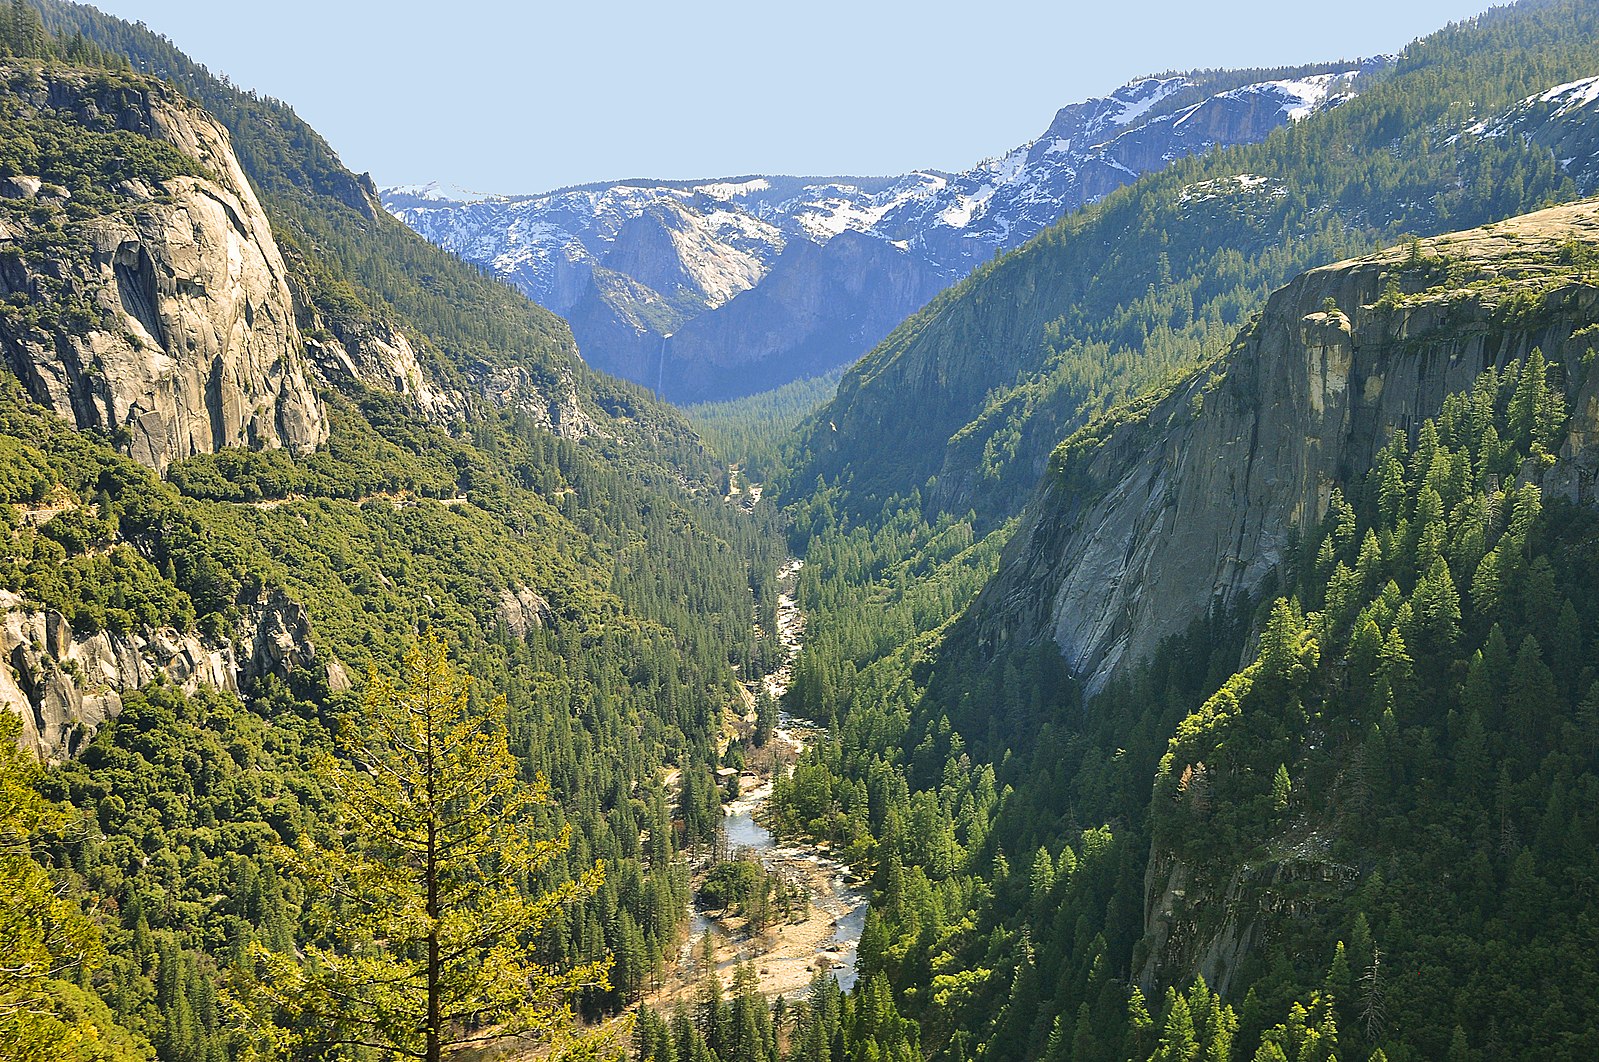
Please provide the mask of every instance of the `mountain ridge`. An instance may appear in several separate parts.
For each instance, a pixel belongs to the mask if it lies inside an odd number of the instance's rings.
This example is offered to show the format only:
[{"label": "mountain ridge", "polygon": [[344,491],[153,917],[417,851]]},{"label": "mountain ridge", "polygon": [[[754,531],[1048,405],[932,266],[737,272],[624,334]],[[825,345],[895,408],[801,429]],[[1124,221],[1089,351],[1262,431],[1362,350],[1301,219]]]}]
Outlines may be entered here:
[{"label": "mountain ridge", "polygon": [[[870,179],[757,175],[699,180],[593,182],[535,195],[500,195],[455,202],[426,193],[430,185],[384,190],[385,206],[433,241],[490,270],[573,322],[585,359],[681,401],[728,397],[834,369],[862,354],[929,298],[993,255],[1018,246],[1073,209],[1192,152],[1257,139],[1278,126],[1339,103],[1390,62],[1384,58],[1269,71],[1210,72],[1135,79],[1108,95],[1061,107],[1041,136],[956,174],[930,169]],[[880,297],[852,293],[813,321],[778,307],[793,337],[791,347],[746,343],[748,310],[726,308],[775,276],[784,284],[841,290],[855,270],[859,249],[807,257],[802,271],[782,251],[800,241],[825,247],[846,231],[860,233],[886,244],[872,256],[905,280]],[[676,263],[661,264],[662,244],[641,253],[636,222],[649,217],[674,234]],[[717,286],[682,277],[719,269],[737,280]],[[675,353],[660,342],[687,329],[697,340]],[[642,286],[619,286],[598,278],[618,272]]]},{"label": "mountain ridge", "polygon": [[[939,511],[1011,514],[1019,511],[1058,442],[1093,414],[1230,343],[1237,329],[1274,289],[1308,267],[1403,237],[1446,231],[1577,195],[1581,188],[1545,145],[1515,136],[1474,136],[1468,130],[1592,66],[1578,51],[1517,73],[1515,84],[1497,89],[1488,77],[1471,75],[1470,41],[1491,40],[1510,15],[1495,15],[1418,42],[1354,100],[1277,131],[1264,141],[1186,158],[1064,219],[1016,251],[982,267],[929,303],[845,373],[836,395],[807,430],[795,482],[837,482],[865,513],[917,490]],[[1405,117],[1434,77],[1459,81],[1449,96]]]}]

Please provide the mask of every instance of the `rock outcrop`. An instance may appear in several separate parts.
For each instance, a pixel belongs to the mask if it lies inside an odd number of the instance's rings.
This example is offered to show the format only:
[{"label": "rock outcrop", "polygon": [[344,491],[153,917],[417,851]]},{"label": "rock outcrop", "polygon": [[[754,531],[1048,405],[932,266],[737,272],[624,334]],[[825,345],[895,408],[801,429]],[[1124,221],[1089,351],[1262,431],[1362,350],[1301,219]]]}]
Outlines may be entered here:
[{"label": "rock outcrop", "polygon": [[567,364],[556,368],[553,379],[535,373],[520,365],[476,366],[469,373],[475,392],[493,405],[519,411],[529,416],[538,427],[562,438],[576,440],[609,434],[600,418],[580,399],[576,370]]},{"label": "rock outcrop", "polygon": [[1268,853],[1230,869],[1218,883],[1171,853],[1155,849],[1146,874],[1145,933],[1140,950],[1145,958],[1135,971],[1136,981],[1146,993],[1159,993],[1167,984],[1186,982],[1199,975],[1219,993],[1228,994],[1243,959],[1268,938],[1272,921],[1304,916],[1316,910],[1321,903],[1349,889],[1359,878],[1358,870],[1331,857],[1328,836],[1314,833],[1284,840]]},{"label": "rock outcrop", "polygon": [[398,329],[364,326],[329,331],[315,314],[310,313],[317,327],[308,331],[305,343],[311,362],[321,379],[334,386],[343,386],[352,381],[369,388],[394,394],[407,399],[423,417],[436,422],[446,421],[464,414],[467,400],[459,392],[440,386],[425,368],[408,336]]},{"label": "rock outcrop", "polygon": [[[193,161],[193,172],[150,184],[134,179],[117,184],[115,206],[86,217],[49,202],[28,213],[11,212],[0,236],[0,297],[27,299],[48,307],[69,301],[91,307],[86,321],[63,315],[0,328],[0,349],[35,399],[76,424],[120,438],[133,458],[160,470],[176,459],[229,446],[286,447],[298,453],[312,450],[328,436],[325,415],[311,385],[286,270],[266,217],[231,149],[228,133],[214,119],[156,82],[119,94],[120,113],[109,116],[115,127],[173,146]],[[104,124],[104,94],[94,97],[93,74],[48,69],[39,75],[0,70],[0,90],[21,96],[20,105]],[[37,226],[62,225],[57,253],[42,257],[21,253]]]},{"label": "rock outcrop", "polygon": [[[1550,360],[1575,368],[1594,343],[1589,327],[1599,320],[1599,290],[1570,259],[1571,246],[1599,244],[1599,205],[1588,203],[1555,209],[1308,272],[1272,296],[1265,310],[1225,356],[1171,389],[1089,426],[1063,446],[977,608],[983,638],[990,646],[1012,639],[1054,639],[1073,671],[1096,690],[1122,666],[1142,660],[1197,618],[1259,590],[1282,562],[1297,531],[1323,518],[1333,489],[1361,473],[1394,431],[1412,431],[1489,366],[1501,366],[1539,347]],[[1593,501],[1599,418],[1599,379],[1587,379],[1572,397],[1571,435],[1561,462],[1541,478],[1545,488],[1582,502]]]},{"label": "rock outcrop", "polygon": [[[0,710],[11,710],[22,719],[21,745],[49,763],[74,757],[90,741],[98,727],[122,711],[122,695],[160,678],[191,693],[203,685],[234,692],[268,674],[284,675],[325,666],[312,644],[309,620],[303,607],[280,591],[266,591],[239,606],[242,613],[233,642],[213,644],[195,634],[166,628],[134,632],[97,631],[85,634],[75,633],[65,615],[31,607],[14,593],[0,589]],[[332,689],[349,689],[349,680],[336,659],[325,658],[327,682]]]},{"label": "rock outcrop", "polygon": [[794,379],[824,374],[838,367],[840,352],[865,352],[886,337],[904,318],[926,303],[945,284],[941,275],[894,244],[848,230],[822,246],[797,240],[778,258],[760,285],[741,293],[715,311],[694,318],[661,344],[656,387],[662,394],[702,400],[720,400],[777,387]]},{"label": "rock outcrop", "polygon": [[[1585,265],[1599,248],[1599,202],[1549,210],[1308,272],[1275,294],[1229,352],[1173,387],[1091,424],[1064,444],[1003,558],[1000,571],[973,608],[979,639],[993,651],[1006,642],[1053,641],[1092,691],[1207,614],[1265,592],[1299,533],[1325,518],[1333,490],[1354,487],[1395,431],[1414,434],[1451,394],[1469,390],[1483,371],[1523,358],[1536,348],[1563,367],[1571,416],[1564,445],[1552,464],[1528,462],[1520,474],[1550,494],[1593,505],[1599,473],[1599,375],[1588,371],[1599,336],[1599,281]],[[1193,865],[1156,842],[1146,876],[1144,936],[1132,974],[1148,993],[1199,976],[1225,993],[1241,963],[1287,919],[1307,919],[1352,888],[1360,873],[1334,857],[1327,828],[1312,813],[1241,861]]]},{"label": "rock outcrop", "polygon": [[525,586],[500,591],[496,604],[498,616],[510,634],[518,638],[524,638],[531,631],[545,626],[553,621],[554,615],[549,603],[540,595]]}]

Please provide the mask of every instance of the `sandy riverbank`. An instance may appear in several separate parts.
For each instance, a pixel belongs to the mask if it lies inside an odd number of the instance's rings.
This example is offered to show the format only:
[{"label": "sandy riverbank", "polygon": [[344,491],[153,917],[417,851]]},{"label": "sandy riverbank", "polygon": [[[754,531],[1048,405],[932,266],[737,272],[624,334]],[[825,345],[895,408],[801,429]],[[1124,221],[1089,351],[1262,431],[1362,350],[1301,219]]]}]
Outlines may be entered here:
[{"label": "sandy riverbank", "polygon": [[790,772],[813,730],[787,717],[758,762],[759,783],[725,807],[724,830],[728,851],[748,850],[772,872],[805,885],[811,897],[807,916],[752,931],[743,918],[722,916],[719,912],[691,911],[689,937],[680,950],[679,960],[659,989],[645,996],[652,1006],[670,1008],[677,1000],[690,1000],[707,972],[703,943],[708,932],[713,950],[712,963],[727,987],[739,962],[750,961],[758,972],[763,993],[770,998],[802,994],[818,971],[832,972],[846,988],[853,984],[855,950],[864,921],[867,900],[866,891],[846,881],[849,869],[808,845],[782,844],[760,823],[772,790],[771,778],[777,771]]},{"label": "sandy riverbank", "polygon": [[[681,945],[677,961],[663,976],[660,984],[644,992],[644,1002],[663,1011],[691,1000],[711,968],[719,974],[725,990],[731,986],[734,971],[741,962],[751,962],[758,974],[763,994],[770,998],[802,995],[817,972],[831,972],[846,989],[853,984],[856,947],[865,918],[867,893],[847,880],[849,868],[829,858],[825,852],[808,845],[780,843],[762,823],[772,791],[772,778],[789,773],[817,731],[813,726],[784,715],[767,747],[753,753],[743,795],[724,807],[725,855],[746,849],[774,873],[803,884],[811,895],[807,915],[753,930],[744,918],[690,908],[687,940]],[[797,580],[803,561],[791,560],[781,569],[777,624],[784,655],[784,665],[763,680],[767,694],[780,701],[792,680],[793,664],[803,642],[805,618],[797,602]],[[744,729],[753,723],[753,715],[729,729]],[[749,706],[753,708],[755,690],[746,684]],[[707,937],[712,950],[708,960],[704,949]],[[666,784],[676,783],[673,771]]]}]

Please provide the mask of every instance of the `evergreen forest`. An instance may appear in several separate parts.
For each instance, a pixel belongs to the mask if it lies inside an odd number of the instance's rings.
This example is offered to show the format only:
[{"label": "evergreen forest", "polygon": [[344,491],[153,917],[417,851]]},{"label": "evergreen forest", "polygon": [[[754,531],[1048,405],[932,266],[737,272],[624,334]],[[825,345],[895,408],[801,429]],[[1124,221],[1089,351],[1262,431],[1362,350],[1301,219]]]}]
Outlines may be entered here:
[{"label": "evergreen forest", "polygon": [[[1599,74],[1599,2],[1520,0],[1415,41],[1344,101],[1249,144],[1185,157],[1073,213],[937,296],[853,367],[750,398],[680,409],[585,365],[564,321],[404,227],[287,103],[235,86],[148,29],[66,0],[9,0],[0,15],[0,546],[0,769],[0,1058],[30,1062],[626,1058],[647,1062],[1400,1062],[1594,1058],[1599,1046],[1599,378],[1599,168],[1550,149],[1585,133],[1508,134],[1495,122],[1527,99]],[[85,276],[133,286],[118,236],[222,179],[151,114],[214,117],[265,213],[326,438],[302,450],[235,438],[155,467],[132,459],[132,427],[74,427],[127,377],[108,365],[50,376],[85,344],[143,313]],[[1178,581],[1144,560],[1198,477],[1211,476],[1220,523],[1215,593],[1155,600]],[[735,815],[821,871],[798,877],[729,838]],[[1094,632],[1061,609],[1086,583],[1129,603]],[[772,991],[784,937],[804,940],[803,975]],[[828,902],[845,891],[862,901],[857,943]],[[1175,633],[1124,657],[1153,609]],[[404,346],[416,372],[363,370]]]}]

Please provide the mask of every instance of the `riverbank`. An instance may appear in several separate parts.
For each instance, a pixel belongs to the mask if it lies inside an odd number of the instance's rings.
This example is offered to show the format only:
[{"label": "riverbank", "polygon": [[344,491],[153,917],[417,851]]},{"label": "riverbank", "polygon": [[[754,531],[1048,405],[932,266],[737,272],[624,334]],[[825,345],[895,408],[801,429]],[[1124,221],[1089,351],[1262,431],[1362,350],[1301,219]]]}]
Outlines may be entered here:
[{"label": "riverbank", "polygon": [[[865,890],[849,882],[850,869],[807,843],[781,843],[762,822],[770,797],[775,771],[791,772],[799,754],[820,731],[784,714],[776,734],[757,761],[757,783],[724,808],[724,841],[717,856],[757,858],[769,873],[803,885],[811,897],[806,915],[755,929],[742,917],[690,907],[688,936],[680,948],[677,962],[658,989],[645,995],[651,1006],[666,1010],[678,1002],[691,1000],[709,970],[714,968],[727,987],[738,964],[748,961],[755,966],[763,994],[770,998],[802,995],[817,972],[832,973],[846,991],[854,985],[856,952],[869,901]],[[701,862],[701,874],[715,861],[708,857]]]},{"label": "riverbank", "polygon": [[[644,994],[651,1006],[664,1009],[691,998],[712,968],[727,986],[737,965],[745,961],[755,965],[763,994],[770,998],[801,995],[818,972],[833,974],[846,991],[854,985],[856,952],[867,909],[867,891],[851,882],[850,869],[808,843],[781,843],[764,824],[775,776],[792,774],[797,759],[822,732],[814,726],[783,713],[772,738],[763,749],[751,750],[740,797],[724,806],[723,840],[716,853],[702,857],[695,871],[696,889],[717,858],[746,857],[758,860],[770,875],[801,884],[809,895],[809,906],[803,917],[780,918],[765,927],[753,927],[742,917],[689,905],[689,933],[680,948],[678,960],[655,991]],[[783,649],[784,665],[762,680],[766,694],[780,701],[792,680],[794,663],[803,643],[805,619],[797,601],[796,584],[803,562],[794,558],[779,571],[778,633]]]}]

